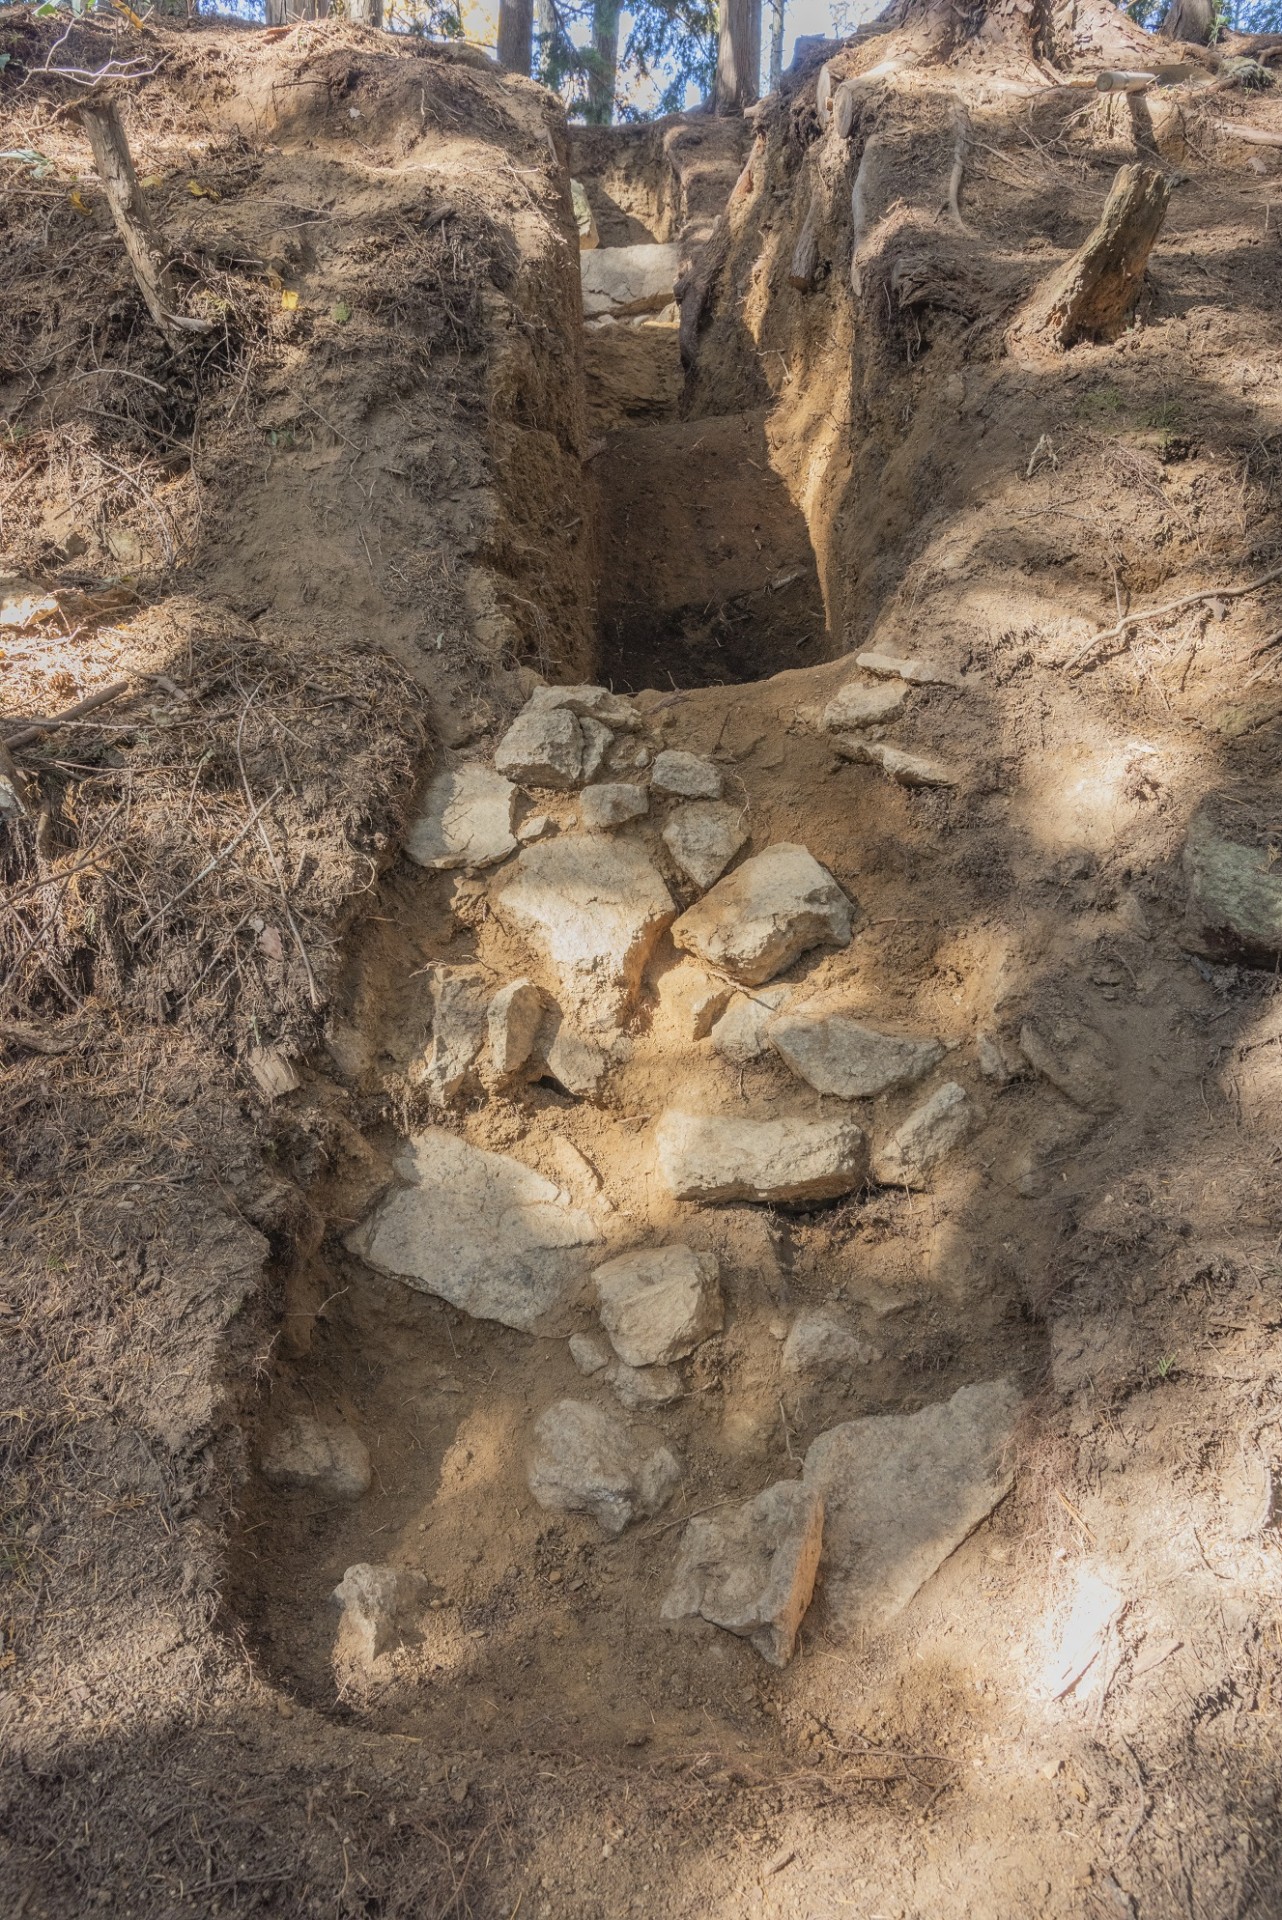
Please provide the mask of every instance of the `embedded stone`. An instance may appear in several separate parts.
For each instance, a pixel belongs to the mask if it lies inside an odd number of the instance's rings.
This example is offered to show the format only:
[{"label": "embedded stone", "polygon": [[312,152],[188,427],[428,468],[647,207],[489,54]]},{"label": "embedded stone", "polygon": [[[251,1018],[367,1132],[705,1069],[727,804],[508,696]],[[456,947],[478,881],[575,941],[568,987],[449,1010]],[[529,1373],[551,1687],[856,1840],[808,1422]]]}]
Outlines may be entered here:
[{"label": "embedded stone", "polygon": [[1029,1065],[1078,1108],[1093,1113],[1108,1113],[1118,1105],[1115,1072],[1115,1056],[1103,1034],[1070,1017],[1049,1014],[1020,1026],[1019,1047]]},{"label": "embedded stone", "polygon": [[611,1363],[612,1357],[608,1344],[596,1334],[579,1332],[571,1336],[568,1343],[572,1360],[580,1374],[591,1376],[606,1369]]},{"label": "embedded stone", "polygon": [[589,716],[578,721],[583,741],[583,749],[580,779],[584,786],[595,780],[604,767],[614,736],[611,729]]},{"label": "embedded stone", "polygon": [[656,986],[660,1019],[677,1040],[691,1042],[706,1038],[726,1007],[733,990],[726,982],[717,979],[693,962],[683,961],[663,973]]},{"label": "embedded stone", "polygon": [[866,1366],[874,1360],[874,1350],[858,1337],[842,1316],[828,1308],[799,1314],[788,1333],[781,1354],[781,1366],[785,1373],[795,1375],[824,1374],[847,1366]]},{"label": "embedded stone", "polygon": [[803,846],[785,842],[774,844],[719,881],[675,922],[672,933],[675,944],[747,985],[762,985],[815,945],[846,946],[851,938],[851,905],[834,879]]},{"label": "embedded stone", "polygon": [[412,1639],[430,1598],[430,1584],[422,1572],[390,1566],[359,1563],[349,1567],[331,1597],[341,1614],[334,1653],[339,1661],[366,1667],[379,1657]]},{"label": "embedded stone", "polygon": [[744,1065],[766,1052],[769,1047],[769,1032],[773,1022],[795,993],[795,988],[775,983],[753,991],[734,994],[722,1015],[711,1029],[711,1044],[716,1052],[736,1065]]},{"label": "embedded stone", "polygon": [[604,831],[644,816],[648,811],[649,801],[645,789],[632,784],[604,783],[584,789],[580,802],[580,816],[583,827],[590,831]]},{"label": "embedded stone", "polygon": [[516,839],[521,844],[529,844],[558,831],[558,824],[552,816],[542,812],[528,816],[516,829]]},{"label": "embedded stone", "polygon": [[609,1059],[605,1052],[591,1041],[574,1033],[559,1014],[553,1014],[550,1038],[546,1034],[540,1050],[547,1072],[566,1092],[578,1098],[595,1098],[601,1091],[609,1068]]},{"label": "embedded stone", "polygon": [[432,1037],[423,1057],[411,1070],[411,1080],[425,1087],[431,1106],[444,1107],[460,1097],[486,1040],[492,978],[481,966],[432,964],[425,972],[432,1003]]},{"label": "embedded stone", "polygon": [[699,888],[705,889],[715,882],[750,837],[744,809],[728,803],[708,801],[691,803],[676,810],[667,821],[661,834],[664,842],[681,872]]},{"label": "embedded stone", "polygon": [[622,1405],[632,1411],[668,1405],[684,1394],[684,1386],[679,1372],[671,1366],[650,1366],[638,1368],[616,1360],[609,1367],[605,1378]]},{"label": "embedded stone", "polygon": [[621,316],[660,311],[673,301],[676,280],[680,270],[681,251],[676,243],[644,243],[621,247],[599,248],[583,253],[580,258],[583,310],[586,318],[602,315]]},{"label": "embedded stone", "polygon": [[521,979],[506,985],[489,1001],[486,1014],[490,1061],[494,1073],[502,1079],[510,1079],[528,1065],[534,1052],[546,1008],[545,997],[539,988],[529,980]]},{"label": "embedded stone", "polygon": [[554,1511],[584,1511],[594,1517],[608,1535],[619,1535],[637,1516],[648,1517],[660,1511],[680,1482],[680,1465],[667,1446],[648,1447],[618,1415],[589,1403],[563,1399],[548,1409],[536,1424],[528,1477],[531,1492],[540,1506]]},{"label": "embedded stone", "polygon": [[558,837],[523,849],[499,882],[494,895],[495,912],[509,930],[525,938],[555,971],[563,1001],[590,1023],[614,1026],[633,1001],[654,946],[676,911],[667,887],[642,846],[631,840],[596,834]]},{"label": "embedded stone", "polygon": [[899,1613],[948,1557],[1009,1491],[1014,1479],[1009,1447],[1022,1404],[1018,1387],[1006,1378],[961,1389],[950,1398],[914,1413],[873,1416],[844,1423],[819,1436],[807,1450],[803,1483],[823,1498],[826,1514],[823,1564],[827,1607],[832,1624],[845,1633],[879,1626]]},{"label": "embedded stone", "polygon": [[893,781],[907,788],[951,787],[957,785],[960,777],[956,771],[939,762],[911,754],[883,742],[875,742],[858,735],[837,735],[834,740],[837,751],[850,760],[879,766]]},{"label": "embedded stone", "polygon": [[797,1632],[811,1600],[822,1547],[825,1505],[821,1496],[802,1481],[778,1482],[748,1502],[690,1521],[683,1536],[673,1582],[662,1604],[661,1617],[668,1620],[700,1617],[749,1641],[769,1664],[782,1668],[793,1654]]},{"label": "embedded stone", "polygon": [[405,844],[407,854],[420,865],[429,869],[484,868],[501,861],[516,849],[512,822],[518,789],[500,774],[476,761],[440,770],[427,787],[418,812],[410,826]]},{"label": "embedded stone", "polygon": [[684,1245],[635,1250],[603,1264],[594,1273],[602,1323],[618,1356],[631,1367],[645,1367],[679,1360],[724,1325],[717,1260],[709,1253],[696,1253]]},{"label": "embedded stone", "polygon": [[919,1189],[925,1185],[928,1173],[973,1130],[977,1119],[965,1090],[955,1082],[947,1082],[939,1088],[901,1124],[883,1148],[873,1157],[872,1176],[881,1185]]},{"label": "embedded stone", "polygon": [[942,685],[958,688],[961,684],[959,676],[949,669],[919,657],[901,657],[866,651],[856,656],[855,665],[860,670],[881,677],[895,677],[911,685]]},{"label": "embedded stone", "polygon": [[820,725],[827,732],[856,732],[891,720],[901,712],[908,698],[907,684],[888,682],[874,685],[853,681],[844,685],[822,711]]},{"label": "embedded stone", "polygon": [[919,1080],[943,1059],[945,1048],[936,1040],[890,1035],[864,1025],[849,1012],[805,1007],[776,1017],[767,1027],[768,1039],[789,1067],[817,1091],[848,1099],[872,1097]]},{"label": "embedded stone", "polygon": [[518,716],[501,741],[494,757],[497,771],[522,785],[568,790],[579,786],[583,776],[584,736],[578,719],[568,710],[531,711],[527,708]]},{"label": "embedded stone", "polygon": [[327,1424],[307,1415],[292,1416],[271,1434],[263,1449],[260,1467],[270,1485],[285,1491],[308,1491],[342,1499],[355,1499],[367,1492],[371,1479],[370,1457],[366,1446],[349,1426],[337,1423]]},{"label": "embedded stone", "polygon": [[579,684],[567,686],[547,686],[536,688],[527,703],[526,711],[542,711],[565,710],[580,718],[591,718],[614,730],[635,731],[642,727],[642,715],[632,701],[601,686]]},{"label": "embedded stone", "polygon": [[585,1279],[586,1258],[581,1250],[599,1243],[600,1231],[589,1214],[566,1204],[557,1186],[512,1157],[475,1148],[445,1128],[428,1127],[404,1143],[393,1164],[399,1183],[346,1238],[348,1248],[374,1266],[475,1316],[527,1331],[564,1311]]},{"label": "embedded stone", "polygon": [[714,763],[702,756],[679,750],[663,750],[656,755],[651,771],[651,784],[658,792],[691,799],[718,800],[722,791],[722,776]]},{"label": "embedded stone", "polygon": [[678,1199],[700,1201],[750,1200],[779,1203],[800,1203],[840,1197],[861,1185],[867,1173],[868,1151],[863,1131],[847,1118],[810,1120],[794,1117],[758,1121],[731,1116],[699,1116],[672,1109],[663,1115],[656,1131],[659,1169],[668,1188]]},{"label": "embedded stone", "polygon": [[1197,812],[1190,826],[1183,854],[1183,868],[1188,894],[1184,942],[1191,950],[1221,962],[1234,962],[1254,967],[1274,968],[1282,954],[1282,869],[1262,835],[1260,845],[1229,837],[1217,827],[1214,809],[1210,805]]}]

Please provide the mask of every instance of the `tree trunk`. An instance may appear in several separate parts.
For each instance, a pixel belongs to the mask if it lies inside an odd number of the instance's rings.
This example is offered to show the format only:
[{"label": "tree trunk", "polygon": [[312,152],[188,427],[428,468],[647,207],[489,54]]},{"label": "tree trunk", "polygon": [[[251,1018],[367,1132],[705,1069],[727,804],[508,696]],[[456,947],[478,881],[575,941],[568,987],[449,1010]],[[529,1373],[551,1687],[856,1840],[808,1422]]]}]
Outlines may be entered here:
[{"label": "tree trunk", "polygon": [[[269,27],[293,24],[303,20],[325,18],[329,12],[329,0],[265,0],[265,25]],[[382,0],[378,0],[380,15],[379,21],[369,20],[369,24],[382,24],[381,17]],[[363,12],[352,16],[363,19],[367,17]]]},{"label": "tree trunk", "polygon": [[785,10],[786,0],[770,0],[770,28],[768,74],[768,90],[772,93],[778,90],[782,78],[785,29]]},{"label": "tree trunk", "polygon": [[353,21],[362,23],[374,28],[381,29],[384,24],[384,0],[347,0],[348,17]]},{"label": "tree trunk", "polygon": [[190,334],[208,332],[210,323],[186,319],[175,311],[178,304],[169,263],[140,189],[117,106],[109,99],[80,107],[80,118],[92,150],[94,161],[115,225],[123,241],[138,284],[151,316],[164,337],[175,347],[183,345]]},{"label": "tree trunk", "polygon": [[1020,335],[1043,335],[1062,348],[1083,339],[1115,337],[1127,322],[1141,291],[1147,261],[1165,215],[1171,188],[1157,168],[1133,164],[1118,169],[1098,224],[1082,246],[1035,297],[1014,330]]},{"label": "tree trunk", "polygon": [[608,125],[613,121],[618,64],[621,0],[594,0],[592,23],[591,67],[588,82],[588,97],[585,117],[590,124]]},{"label": "tree trunk", "polygon": [[497,55],[500,66],[508,71],[529,77],[531,72],[533,45],[533,0],[500,0],[497,43]]},{"label": "tree trunk", "polygon": [[1174,40],[1199,45],[1209,45],[1214,37],[1216,21],[1216,11],[1214,0],[1174,0],[1158,30],[1161,36]]},{"label": "tree trunk", "polygon": [[720,0],[718,49],[714,95],[714,112],[725,115],[740,112],[759,98],[761,50],[761,0]]}]

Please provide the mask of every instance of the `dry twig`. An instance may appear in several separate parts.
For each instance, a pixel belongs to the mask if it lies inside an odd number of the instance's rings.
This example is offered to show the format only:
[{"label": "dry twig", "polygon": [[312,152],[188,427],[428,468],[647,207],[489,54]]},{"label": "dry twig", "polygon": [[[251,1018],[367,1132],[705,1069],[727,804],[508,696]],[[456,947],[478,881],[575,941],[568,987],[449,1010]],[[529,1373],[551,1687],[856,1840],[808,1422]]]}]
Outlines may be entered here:
[{"label": "dry twig", "polygon": [[1097,634],[1067,663],[1069,671],[1077,668],[1097,647],[1124,636],[1131,628],[1147,621],[1167,616],[1208,601],[1237,599],[1258,591],[1282,578],[1282,565],[1253,580],[1237,586],[1217,586],[1196,592],[1158,606],[1127,614],[1112,627]]}]

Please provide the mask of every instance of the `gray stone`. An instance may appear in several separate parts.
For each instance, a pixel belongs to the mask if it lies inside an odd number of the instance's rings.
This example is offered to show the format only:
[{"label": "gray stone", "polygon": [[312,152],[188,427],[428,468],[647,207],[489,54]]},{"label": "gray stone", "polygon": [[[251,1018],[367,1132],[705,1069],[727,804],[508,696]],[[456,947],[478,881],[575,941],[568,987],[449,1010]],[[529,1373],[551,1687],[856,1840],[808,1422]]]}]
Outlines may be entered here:
[{"label": "gray stone", "polygon": [[990,1033],[980,1033],[976,1040],[976,1055],[980,1070],[984,1077],[1000,1087],[1007,1084],[1021,1072],[1023,1063],[1011,1058],[999,1037]]},{"label": "gray stone", "polygon": [[556,1511],[583,1511],[593,1516],[608,1535],[619,1535],[637,1516],[647,1517],[659,1512],[680,1482],[680,1465],[667,1446],[648,1447],[619,1416],[589,1403],[563,1399],[548,1409],[536,1424],[528,1477],[531,1491],[539,1506]]},{"label": "gray stone", "polygon": [[495,754],[495,765],[500,773],[523,785],[568,790],[578,787],[583,777],[584,737],[578,718],[566,710],[531,711],[527,709],[518,716],[501,741]]},{"label": "gray stone", "polygon": [[675,810],[662,830],[663,841],[682,873],[701,889],[711,886],[748,840],[749,832],[744,809],[729,803],[707,801],[693,803]]},{"label": "gray stone", "polygon": [[851,905],[833,878],[803,846],[784,842],[768,848],[722,879],[676,921],[671,932],[676,945],[748,985],[761,985],[786,968],[806,950],[820,944],[846,946],[851,938]]},{"label": "gray stone", "polygon": [[811,1599],[822,1547],[824,1512],[823,1498],[801,1480],[777,1483],[746,1503],[691,1520],[683,1536],[674,1581],[660,1609],[663,1619],[701,1618],[747,1639],[770,1664],[781,1668],[791,1658],[799,1626]]},{"label": "gray stone", "polygon": [[956,1082],[946,1082],[906,1119],[873,1158],[872,1177],[881,1185],[921,1189],[932,1169],[973,1130],[977,1120],[965,1090]]},{"label": "gray stone", "polygon": [[773,1022],[794,995],[796,989],[775,983],[750,992],[734,994],[722,1015],[711,1029],[711,1044],[716,1052],[736,1065],[744,1065],[766,1052],[769,1047],[769,1032]]},{"label": "gray stone", "polygon": [[870,685],[855,681],[843,686],[823,710],[820,725],[827,732],[855,732],[892,720],[903,708],[908,696],[906,684],[892,682]]},{"label": "gray stone", "polygon": [[370,1457],[365,1445],[351,1428],[343,1424],[325,1424],[308,1415],[296,1415],[287,1420],[267,1439],[261,1458],[262,1473],[271,1485],[286,1491],[308,1491],[343,1499],[355,1499],[367,1492],[371,1479]]},{"label": "gray stone", "polygon": [[793,1117],[757,1121],[730,1116],[697,1116],[670,1109],[660,1120],[656,1133],[660,1172],[668,1188],[678,1199],[702,1201],[746,1200],[780,1203],[801,1203],[838,1197],[859,1187],[867,1175],[868,1151],[863,1132],[849,1120],[809,1120]]},{"label": "gray stone", "polygon": [[663,750],[656,755],[651,772],[651,785],[659,792],[684,798],[714,800],[720,797],[722,790],[722,778],[719,770],[714,763],[702,756],[679,750]]},{"label": "gray stone", "polygon": [[811,1006],[780,1015],[768,1027],[768,1038],[788,1066],[817,1091],[847,1099],[870,1097],[918,1081],[944,1058],[944,1048],[937,1040],[890,1035],[865,1026],[848,1011]]},{"label": "gray stone", "polygon": [[529,941],[555,971],[562,1001],[590,1023],[614,1026],[632,1002],[655,944],[676,913],[669,891],[644,849],[631,840],[601,835],[565,836],[522,849],[496,889],[493,906],[504,926]]},{"label": "gray stone", "polygon": [[644,816],[648,811],[649,801],[645,789],[632,784],[604,783],[584,789],[580,802],[580,817],[584,828],[590,831],[604,831]]},{"label": "gray stone", "polygon": [[612,731],[600,722],[587,715],[578,722],[583,741],[583,749],[580,779],[584,785],[594,781],[603,768],[614,739]]},{"label": "gray stone", "polygon": [[550,1030],[545,1027],[541,1048],[542,1058],[548,1073],[566,1092],[577,1098],[593,1099],[602,1092],[609,1066],[608,1056],[599,1046],[575,1033],[557,1012],[550,1017]]},{"label": "gray stone", "polygon": [[1069,1016],[1045,1015],[1036,1022],[1028,1021],[1022,1025],[1019,1038],[1020,1049],[1030,1066],[1081,1110],[1094,1113],[1106,1113],[1118,1106],[1113,1055],[1103,1035]]},{"label": "gray stone", "polygon": [[415,1288],[439,1296],[472,1315],[528,1331],[546,1316],[556,1315],[580,1289],[587,1261],[581,1250],[598,1242],[601,1234],[589,1214],[565,1204],[556,1185],[511,1157],[477,1149],[443,1128],[429,1127],[405,1142],[394,1163],[401,1185],[388,1194],[347,1238],[347,1247],[378,1269],[402,1278]]},{"label": "gray stone", "polygon": [[527,703],[526,711],[567,710],[581,719],[589,717],[614,730],[635,731],[642,727],[642,716],[632,701],[601,686],[580,684],[567,686],[547,686],[536,688]]},{"label": "gray stone", "polygon": [[462,1095],[487,1037],[492,977],[480,966],[431,964],[425,972],[432,1003],[432,1038],[422,1058],[411,1070],[411,1081],[426,1088],[430,1104],[439,1108],[451,1104]]},{"label": "gray stone", "polygon": [[572,1359],[579,1372],[586,1376],[591,1376],[606,1369],[611,1363],[612,1355],[606,1342],[596,1334],[579,1332],[571,1336],[568,1343]]},{"label": "gray stone", "polygon": [[706,1038],[725,1009],[733,990],[728,984],[715,978],[693,962],[683,961],[663,972],[656,987],[660,1019],[676,1040],[690,1042]]},{"label": "gray stone", "polygon": [[645,243],[622,247],[600,248],[582,254],[580,260],[584,317],[602,315],[620,316],[660,311],[674,300],[675,281],[680,270],[680,247],[673,243]]},{"label": "gray stone", "polygon": [[650,1366],[638,1368],[617,1360],[610,1365],[606,1377],[608,1383],[622,1405],[632,1411],[669,1405],[684,1394],[684,1386],[679,1372],[671,1366]]},{"label": "gray stone", "polygon": [[603,1264],[594,1273],[602,1323],[618,1356],[631,1367],[645,1367],[679,1360],[724,1325],[717,1260],[709,1253],[697,1253],[683,1245],[634,1250]]},{"label": "gray stone", "polygon": [[529,980],[520,979],[505,986],[490,1000],[486,1012],[490,1062],[494,1073],[501,1079],[509,1079],[520,1073],[531,1062],[546,1009],[545,997],[539,988]]},{"label": "gray stone", "polygon": [[871,741],[859,735],[839,735],[834,738],[834,745],[845,758],[858,762],[877,765],[895,782],[907,788],[951,787],[958,784],[960,776],[952,769],[941,763],[911,754],[883,742]]},{"label": "gray stone", "polygon": [[501,861],[516,849],[512,820],[518,791],[506,778],[477,761],[440,770],[429,785],[406,838],[406,852],[418,864],[430,869],[483,868]]},{"label": "gray stone", "polygon": [[874,1350],[860,1340],[842,1316],[828,1308],[799,1314],[789,1331],[782,1350],[781,1363],[784,1373],[795,1375],[821,1374],[849,1366],[866,1366],[874,1360]]},{"label": "gray stone", "polygon": [[391,1566],[359,1563],[349,1567],[330,1598],[341,1612],[335,1651],[338,1661],[363,1667],[415,1637],[417,1627],[430,1598],[430,1585],[423,1573]]},{"label": "gray stone", "polygon": [[1192,820],[1184,849],[1183,866],[1188,891],[1187,914],[1184,942],[1191,950],[1217,960],[1273,969],[1282,955],[1282,864],[1271,858],[1268,846],[1244,844],[1219,831],[1211,809],[1202,809]]},{"label": "gray stone", "polygon": [[860,670],[881,677],[894,677],[912,685],[942,685],[956,687],[961,685],[960,677],[952,671],[940,665],[918,657],[898,657],[875,652],[865,652],[856,656],[855,665]]},{"label": "gray stone", "polygon": [[649,765],[652,758],[652,750],[644,741],[635,737],[616,738],[606,754],[605,768],[612,776],[633,775],[642,771]]},{"label": "gray stone", "polygon": [[803,1481],[825,1500],[826,1518],[823,1561],[826,1600],[833,1625],[846,1632],[875,1628],[899,1613],[955,1549],[1009,1491],[1014,1477],[1008,1450],[1022,1402],[1017,1386],[1004,1379],[961,1389],[950,1398],[913,1414],[872,1416],[845,1423],[821,1435],[807,1451]]},{"label": "gray stone", "polygon": [[553,817],[546,813],[540,812],[527,817],[516,829],[516,840],[523,845],[531,843],[555,833],[559,830],[558,824]]}]

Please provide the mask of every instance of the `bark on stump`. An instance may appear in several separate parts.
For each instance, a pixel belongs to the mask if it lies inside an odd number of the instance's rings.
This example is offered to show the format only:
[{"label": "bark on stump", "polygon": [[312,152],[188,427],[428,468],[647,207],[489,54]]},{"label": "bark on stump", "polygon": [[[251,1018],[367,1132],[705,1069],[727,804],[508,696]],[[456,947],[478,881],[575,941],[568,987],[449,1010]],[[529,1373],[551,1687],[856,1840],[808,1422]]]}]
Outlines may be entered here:
[{"label": "bark on stump", "polygon": [[1138,301],[1149,255],[1159,232],[1169,200],[1169,184],[1158,169],[1132,164],[1119,168],[1098,223],[1091,235],[1044,289],[1037,293],[1014,331],[1025,338],[1043,336],[1063,349],[1082,339],[1111,339],[1121,331]]}]

